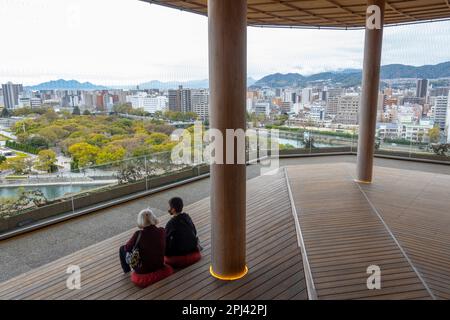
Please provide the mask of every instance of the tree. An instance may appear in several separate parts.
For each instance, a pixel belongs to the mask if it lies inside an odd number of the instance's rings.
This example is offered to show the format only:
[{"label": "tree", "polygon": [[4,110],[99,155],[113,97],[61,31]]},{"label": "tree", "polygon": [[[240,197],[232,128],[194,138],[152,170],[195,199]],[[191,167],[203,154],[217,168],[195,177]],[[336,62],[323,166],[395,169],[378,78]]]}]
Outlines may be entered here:
[{"label": "tree", "polygon": [[110,139],[105,136],[106,135],[100,134],[94,134],[96,133],[92,134],[88,137],[87,142],[92,145],[94,145],[98,147],[102,147],[106,145],[106,144],[110,142]]},{"label": "tree", "polygon": [[5,156],[1,155],[0,156],[0,165],[6,161],[7,159]]},{"label": "tree", "polygon": [[421,144],[423,142],[424,136],[424,132],[422,131],[421,130],[418,134],[418,138],[417,138],[419,143]]},{"label": "tree", "polygon": [[438,143],[440,140],[440,128],[437,126],[428,131],[428,135],[431,143]]},{"label": "tree", "polygon": [[30,157],[25,157],[24,160],[25,169],[25,173],[31,173],[32,169],[33,169],[34,163],[33,159]]},{"label": "tree", "polygon": [[77,116],[81,115],[81,112],[79,107],[77,106],[76,106],[73,108],[72,115],[79,115]]},{"label": "tree", "polygon": [[165,135],[167,134],[159,133],[151,133],[149,137],[145,142],[148,144],[153,145],[160,145],[169,141],[169,136]]},{"label": "tree", "polygon": [[106,164],[123,160],[126,154],[126,150],[123,147],[114,145],[108,145],[104,147],[103,147],[98,154],[96,159],[96,163],[100,165],[102,164]]},{"label": "tree", "polygon": [[44,117],[48,120],[46,121],[52,122],[56,120],[57,118],[58,120],[58,115],[53,109],[49,109],[45,112]]},{"label": "tree", "polygon": [[26,140],[26,143],[35,148],[43,148],[45,149],[49,147],[49,143],[47,139],[39,135],[33,135]]},{"label": "tree", "polygon": [[7,118],[11,117],[11,114],[9,110],[5,107],[2,110],[1,114],[0,112],[0,118]]},{"label": "tree", "polygon": [[5,169],[9,170],[13,170],[15,174],[23,174],[27,172],[27,167],[26,158],[24,157],[15,157],[7,159],[2,165],[2,168]]},{"label": "tree", "polygon": [[57,157],[56,153],[52,150],[43,150],[38,153],[38,156],[34,167],[38,170],[45,171],[49,173],[54,172],[57,170],[56,161],[57,163]]},{"label": "tree", "polygon": [[154,118],[159,119],[161,119],[163,116],[163,112],[158,110],[158,112],[157,110],[154,114]]},{"label": "tree", "polygon": [[83,115],[86,116],[92,115],[91,114],[91,112],[90,111],[86,109],[86,110],[83,111]]},{"label": "tree", "polygon": [[96,146],[91,145],[85,142],[81,142],[73,145],[69,147],[68,151],[72,156],[74,161],[77,165],[77,167],[85,167],[93,164],[96,162],[96,158],[100,150],[101,149]]}]

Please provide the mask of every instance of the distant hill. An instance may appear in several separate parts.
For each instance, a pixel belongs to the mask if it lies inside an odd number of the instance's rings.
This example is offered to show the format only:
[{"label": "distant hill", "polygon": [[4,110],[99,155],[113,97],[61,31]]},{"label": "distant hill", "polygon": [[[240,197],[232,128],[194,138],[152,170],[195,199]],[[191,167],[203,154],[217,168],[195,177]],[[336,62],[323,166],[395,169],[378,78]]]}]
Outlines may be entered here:
[{"label": "distant hill", "polygon": [[107,87],[95,85],[89,82],[81,83],[75,80],[68,80],[61,79],[57,80],[51,81],[32,86],[26,88],[33,90],[105,90]]},{"label": "distant hill", "polygon": [[[82,83],[75,80],[68,80],[61,79],[57,80],[51,81],[32,86],[26,87],[26,89],[38,91],[39,90],[107,90],[109,87],[99,85],[95,85],[89,82]],[[202,80],[196,80],[184,82],[163,82],[156,80],[140,84],[139,85],[139,89],[158,89],[162,90],[173,89],[177,89],[180,85],[186,88],[193,89],[198,89],[209,88],[209,81],[206,79]],[[131,86],[112,86],[111,89],[135,89],[137,86]],[[251,86],[257,81],[250,77],[247,80],[247,85]]]},{"label": "distant hill", "polygon": [[[361,84],[362,74],[362,70],[352,69],[333,72],[326,72],[305,76],[296,73],[282,74],[279,73],[266,76],[255,83],[253,87],[261,87],[265,86],[272,87],[302,87],[317,81],[326,81],[335,84],[340,84],[343,86],[355,86]],[[419,67],[397,64],[382,66],[381,71],[381,78],[385,80],[407,78],[416,78],[437,79],[450,77],[450,61],[435,65],[428,65]]]},{"label": "distant hill", "polygon": [[[252,78],[247,78],[247,85],[250,87],[270,87],[274,88],[285,87],[305,87],[316,82],[326,82],[332,84],[338,84],[347,87],[361,85],[362,71],[358,69],[345,69],[338,71],[324,72],[307,76],[296,73],[283,74],[279,73],[269,75],[257,81]],[[446,62],[435,65],[427,65],[418,67],[399,64],[394,64],[382,66],[381,71],[381,76],[382,80],[423,78],[432,79],[450,78],[450,62]],[[108,89],[108,87],[93,84],[89,82],[81,83],[75,80],[66,80],[60,79],[39,84],[35,86],[27,87],[27,89],[34,90],[102,90]],[[178,88],[180,85],[186,88],[197,89],[208,88],[209,84],[208,79],[182,82],[173,81],[171,82],[163,82],[156,80],[143,83],[138,86],[142,89],[156,89],[165,90]],[[122,88],[127,89],[136,87],[124,86],[126,87],[115,86],[112,88]]]},{"label": "distant hill", "polygon": [[[140,89],[158,89],[163,90],[172,89],[176,89],[180,86],[191,89],[200,89],[209,88],[209,82],[207,78],[203,80],[196,80],[184,82],[175,82],[177,81],[169,82],[163,82],[155,80],[149,82],[143,83],[139,85]],[[247,78],[247,85],[251,86],[257,81],[252,78]]]}]

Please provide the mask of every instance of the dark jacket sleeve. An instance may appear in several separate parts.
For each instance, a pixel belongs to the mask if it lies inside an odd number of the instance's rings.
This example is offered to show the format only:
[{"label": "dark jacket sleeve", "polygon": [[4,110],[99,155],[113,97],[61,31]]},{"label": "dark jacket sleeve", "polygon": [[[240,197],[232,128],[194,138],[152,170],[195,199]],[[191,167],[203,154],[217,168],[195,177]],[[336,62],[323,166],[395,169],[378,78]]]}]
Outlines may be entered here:
[{"label": "dark jacket sleeve", "polygon": [[174,246],[174,239],[175,229],[173,225],[173,221],[171,220],[166,224],[165,231],[165,255],[167,256],[171,256]]},{"label": "dark jacket sleeve", "polygon": [[197,236],[197,231],[195,225],[189,215],[189,221],[195,236]]},{"label": "dark jacket sleeve", "polygon": [[125,250],[126,252],[130,252],[132,251],[136,241],[137,237],[139,231],[136,231],[131,238],[126,244],[125,246]]}]

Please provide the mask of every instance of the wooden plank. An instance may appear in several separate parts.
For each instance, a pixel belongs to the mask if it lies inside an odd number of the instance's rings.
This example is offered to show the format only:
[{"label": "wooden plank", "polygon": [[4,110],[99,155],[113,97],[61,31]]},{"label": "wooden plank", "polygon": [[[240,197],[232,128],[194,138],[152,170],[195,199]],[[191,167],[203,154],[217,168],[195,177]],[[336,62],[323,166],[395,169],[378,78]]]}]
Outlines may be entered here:
[{"label": "wooden plank", "polygon": [[[197,295],[188,290],[192,288],[200,288],[199,284],[216,284],[206,289],[201,299],[209,299],[213,296],[223,297],[227,294],[235,294],[240,297],[255,298],[273,290],[272,296],[288,295],[293,299],[305,299],[305,287],[301,255],[297,245],[295,228],[291,209],[286,191],[286,183],[283,171],[273,176],[260,177],[249,182],[248,190],[249,194],[247,205],[247,237],[248,263],[251,269],[250,275],[242,280],[241,285],[236,285],[237,282],[225,282],[219,281],[209,275],[210,235],[209,198],[187,207],[187,209],[197,226],[198,232],[204,246],[203,259],[198,263],[183,270],[178,271],[172,276],[145,289],[136,288],[129,280],[129,276],[122,274],[118,258],[118,247],[128,240],[134,230],[129,231],[65,257],[10,280],[0,285],[0,299],[150,299],[190,298]],[[80,265],[82,272],[82,290],[69,291],[65,286],[67,275],[64,270],[70,264]],[[160,223],[164,224],[168,217],[164,217]],[[286,264],[278,263],[285,258]],[[283,286],[276,286],[280,280]],[[280,191],[274,194],[273,190]],[[257,289],[252,294],[253,288]]]},{"label": "wooden plank", "polygon": [[[397,299],[404,293],[406,298],[410,291],[417,291],[421,297],[431,297],[422,279],[391,233],[358,186],[351,178],[348,164],[328,164],[324,165],[312,165],[287,168],[293,196],[304,238],[308,260],[312,270],[313,280],[317,279],[316,289],[319,299],[354,299],[378,297]],[[380,290],[368,290],[366,282],[368,277],[367,268],[372,265],[378,265],[382,271],[382,286]]]},{"label": "wooden plank", "polygon": [[386,168],[376,168],[375,173],[377,177],[374,185],[362,186],[368,197],[378,209],[380,213],[391,228],[393,232],[435,295],[441,299],[449,299],[450,295],[450,234],[450,176],[446,174],[436,174],[424,172]]}]

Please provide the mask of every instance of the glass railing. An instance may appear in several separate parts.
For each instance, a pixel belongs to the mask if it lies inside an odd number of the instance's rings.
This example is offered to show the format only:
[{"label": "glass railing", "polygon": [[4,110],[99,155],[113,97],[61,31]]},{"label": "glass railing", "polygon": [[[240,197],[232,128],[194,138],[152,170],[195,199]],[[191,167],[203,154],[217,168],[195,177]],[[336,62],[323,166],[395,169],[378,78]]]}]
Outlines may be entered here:
[{"label": "glass railing", "polygon": [[[279,130],[280,156],[288,155],[292,156],[301,155],[356,153],[358,146],[358,136],[353,132],[338,132],[334,133],[328,132],[319,132],[318,130],[299,129]],[[385,140],[377,139],[375,154],[381,156],[404,158],[421,161],[430,161],[450,163],[450,144],[417,142],[404,140]]]},{"label": "glass railing", "polygon": [[[171,161],[171,152],[166,152],[73,170],[66,169],[53,174],[45,174],[16,177],[12,179],[0,178],[0,233],[13,229],[47,218],[70,213],[78,213],[84,210],[94,210],[99,204],[133,195],[144,194],[175,183],[186,181],[203,175],[209,172],[209,165],[204,163],[194,165],[178,164]],[[258,129],[256,137],[247,140],[246,159],[249,165],[257,164],[258,160],[270,155],[272,139],[278,139],[280,156],[300,156],[344,154],[355,154],[357,150],[357,136],[353,133],[337,133],[319,132],[315,130],[279,130],[276,138],[269,130]],[[402,141],[377,141],[376,154],[382,156],[413,159],[421,161],[438,161],[450,164],[450,146],[446,145],[407,142]]]},{"label": "glass railing", "polygon": [[357,137],[353,134],[326,134],[328,133],[314,130],[302,129],[297,130],[293,129],[294,130],[279,130],[280,155],[304,155],[346,153],[354,152],[357,146]]},{"label": "glass railing", "polygon": [[112,200],[135,194],[148,192],[178,182],[197,177],[209,172],[209,167],[203,164],[192,165],[178,164],[171,162],[171,152],[166,152],[100,165],[92,166],[75,170],[62,170],[56,173],[34,176],[24,176],[20,179],[2,179],[0,191],[0,233],[47,218],[78,211]]},{"label": "glass railing", "polygon": [[382,156],[387,156],[403,158],[407,158],[415,160],[435,161],[447,163],[450,163],[450,145],[442,143],[428,143],[400,140],[387,140],[383,141],[378,141],[376,154]]}]

